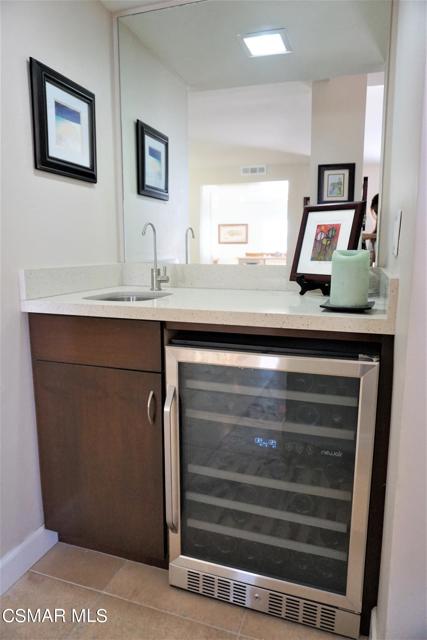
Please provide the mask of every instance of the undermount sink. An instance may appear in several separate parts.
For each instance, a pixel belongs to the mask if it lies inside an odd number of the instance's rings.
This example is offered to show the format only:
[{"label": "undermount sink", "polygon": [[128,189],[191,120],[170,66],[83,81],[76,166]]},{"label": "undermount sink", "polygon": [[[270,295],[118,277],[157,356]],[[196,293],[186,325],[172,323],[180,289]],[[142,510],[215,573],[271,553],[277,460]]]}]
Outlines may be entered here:
[{"label": "undermount sink", "polygon": [[121,302],[135,302],[151,300],[165,297],[171,295],[171,293],[165,292],[143,292],[122,291],[112,292],[83,298],[89,300]]}]

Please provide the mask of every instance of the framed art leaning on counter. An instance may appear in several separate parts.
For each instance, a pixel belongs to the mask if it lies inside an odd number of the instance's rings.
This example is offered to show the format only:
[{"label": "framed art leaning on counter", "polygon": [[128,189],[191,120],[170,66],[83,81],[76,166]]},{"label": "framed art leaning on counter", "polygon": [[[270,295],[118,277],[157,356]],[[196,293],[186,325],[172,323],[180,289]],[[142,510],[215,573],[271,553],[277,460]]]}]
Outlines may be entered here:
[{"label": "framed art leaning on counter", "polygon": [[307,280],[312,280],[320,282],[329,282],[331,274],[331,262],[333,252],[337,249],[356,249],[358,245],[362,226],[364,206],[363,202],[354,202],[341,204],[308,206],[304,207],[302,219],[293,262],[289,280],[296,281],[298,276],[305,276]]}]

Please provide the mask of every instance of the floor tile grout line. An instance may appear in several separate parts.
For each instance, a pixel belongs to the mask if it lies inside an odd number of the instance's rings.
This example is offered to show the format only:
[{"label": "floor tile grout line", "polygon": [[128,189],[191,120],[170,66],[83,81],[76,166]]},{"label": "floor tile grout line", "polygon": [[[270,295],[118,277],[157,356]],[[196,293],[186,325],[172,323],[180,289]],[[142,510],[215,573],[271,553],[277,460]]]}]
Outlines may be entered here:
[{"label": "floor tile grout line", "polygon": [[126,558],[122,557],[106,552],[79,546],[74,544],[69,543],[58,540],[58,542],[43,556],[40,560],[52,551],[56,547],[59,545],[75,549],[89,555],[100,555],[109,557],[121,562],[122,566],[127,562],[138,562],[136,561],[129,560]]},{"label": "floor tile grout line", "polygon": [[238,631],[235,631],[207,623],[193,618],[189,616],[183,616],[174,612],[165,609],[161,609],[145,602],[139,602],[102,590],[95,589],[95,588],[79,584],[56,576],[52,576],[32,569],[28,570],[30,572],[77,587],[91,591],[100,595],[105,595],[114,599],[120,600],[140,607],[145,607],[155,611],[176,617],[180,619],[190,621],[223,632],[227,633],[238,638]]},{"label": "floor tile grout line", "polygon": [[237,640],[237,632],[226,628],[213,625],[204,621],[199,620],[189,616],[183,616],[181,615],[166,609],[161,609],[153,605],[149,604],[145,602],[139,602],[114,594],[104,591],[103,594],[109,597],[115,598],[122,601],[139,606],[149,608],[158,612],[173,616],[178,618],[184,620],[190,621],[219,631],[224,632],[236,637]]},{"label": "floor tile grout line", "polygon": [[238,640],[240,639],[242,627],[243,627],[244,621],[247,615],[247,611],[244,608],[242,618],[237,632]]},{"label": "floor tile grout line", "polygon": [[32,573],[55,580],[59,581],[63,583],[67,584],[87,590],[100,594],[102,594],[105,592],[103,590],[92,587],[78,583],[74,582],[70,580],[42,572],[38,570],[33,569],[29,569],[29,572]]}]

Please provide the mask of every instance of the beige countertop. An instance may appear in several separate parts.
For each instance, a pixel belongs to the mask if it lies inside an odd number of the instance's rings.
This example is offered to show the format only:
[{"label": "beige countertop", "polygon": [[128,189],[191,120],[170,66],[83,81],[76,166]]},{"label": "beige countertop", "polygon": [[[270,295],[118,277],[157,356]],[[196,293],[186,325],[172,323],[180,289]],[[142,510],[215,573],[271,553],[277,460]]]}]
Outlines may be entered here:
[{"label": "beige countertop", "polygon": [[323,310],[319,305],[326,300],[320,293],[312,292],[301,297],[297,291],[276,291],[188,288],[163,288],[172,295],[154,300],[135,302],[114,302],[85,299],[92,296],[115,291],[149,291],[148,287],[140,287],[133,285],[129,285],[22,300],[21,309],[25,312],[83,316],[214,324],[274,328],[380,334],[394,334],[395,300],[372,295],[375,305],[371,311],[360,314],[348,313],[334,313]]}]

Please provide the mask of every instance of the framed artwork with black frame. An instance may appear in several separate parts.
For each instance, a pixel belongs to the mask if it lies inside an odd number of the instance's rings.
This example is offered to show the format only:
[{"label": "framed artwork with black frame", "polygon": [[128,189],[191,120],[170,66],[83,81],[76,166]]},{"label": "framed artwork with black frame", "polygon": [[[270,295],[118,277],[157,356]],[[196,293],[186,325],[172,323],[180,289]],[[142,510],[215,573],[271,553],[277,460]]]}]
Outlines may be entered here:
[{"label": "framed artwork with black frame", "polygon": [[169,189],[168,185],[169,173],[168,165],[169,147],[169,142],[168,137],[155,129],[139,120],[136,121],[137,155],[137,190],[138,194],[163,200],[169,200]]},{"label": "framed artwork with black frame", "polygon": [[352,202],[354,198],[355,170],[355,163],[350,163],[346,164],[331,164],[318,166],[318,204],[322,204],[340,202]]},{"label": "framed artwork with black frame", "polygon": [[364,212],[364,202],[353,202],[341,204],[309,206],[304,207],[302,219],[290,276],[290,281],[297,281],[302,288],[304,283],[311,283],[305,290],[319,288],[326,291],[327,287],[321,286],[330,284],[331,275],[332,255],[336,249],[352,250],[357,249],[361,232]]},{"label": "framed artwork with black frame", "polygon": [[93,183],[97,183],[96,150],[95,97],[93,93],[38,61],[30,57],[30,78],[31,88],[35,168],[41,170]]}]

